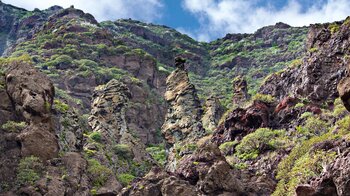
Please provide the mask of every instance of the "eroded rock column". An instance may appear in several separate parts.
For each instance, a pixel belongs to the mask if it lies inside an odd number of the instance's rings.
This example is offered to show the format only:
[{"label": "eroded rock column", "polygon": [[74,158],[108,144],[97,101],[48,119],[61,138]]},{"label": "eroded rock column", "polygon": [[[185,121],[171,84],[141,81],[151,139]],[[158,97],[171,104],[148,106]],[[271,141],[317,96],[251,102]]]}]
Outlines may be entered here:
[{"label": "eroded rock column", "polygon": [[190,144],[194,144],[196,140],[205,134],[201,121],[202,113],[202,109],[194,85],[190,83],[187,71],[185,69],[185,60],[179,57],[175,59],[176,70],[169,75],[166,82],[167,87],[166,89],[165,98],[168,104],[168,111],[162,129],[162,133],[168,145],[169,154],[168,159],[167,170],[174,171],[176,167],[176,157],[178,153],[175,145],[182,146]]}]

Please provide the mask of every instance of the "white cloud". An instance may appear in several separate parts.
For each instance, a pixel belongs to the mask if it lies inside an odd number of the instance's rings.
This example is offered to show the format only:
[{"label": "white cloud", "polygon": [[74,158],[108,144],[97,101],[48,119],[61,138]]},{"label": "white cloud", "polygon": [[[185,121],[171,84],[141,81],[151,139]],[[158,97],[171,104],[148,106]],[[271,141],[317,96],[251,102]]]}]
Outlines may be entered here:
[{"label": "white cloud", "polygon": [[34,8],[45,9],[53,5],[58,5],[66,8],[72,5],[74,5],[76,9],[81,9],[95,16],[96,19],[100,21],[107,20],[113,20],[121,18],[131,18],[148,22],[151,22],[161,17],[161,13],[160,9],[163,6],[161,0],[35,0],[31,1],[25,0],[3,0],[3,2],[17,6],[29,10],[33,10]]},{"label": "white cloud", "polygon": [[314,23],[319,23],[330,22],[345,19],[350,13],[350,0],[328,0],[320,4],[321,1],[315,1],[311,7],[305,9],[302,4],[295,0],[289,0],[285,6],[279,9],[277,9],[270,5],[262,6],[257,5],[258,0],[243,1],[245,0],[183,0],[183,7],[195,15],[198,19],[201,25],[195,34],[197,39],[207,41],[214,38],[222,36],[227,33],[251,33],[264,26],[274,24],[278,22],[283,22],[295,26],[302,26]]}]

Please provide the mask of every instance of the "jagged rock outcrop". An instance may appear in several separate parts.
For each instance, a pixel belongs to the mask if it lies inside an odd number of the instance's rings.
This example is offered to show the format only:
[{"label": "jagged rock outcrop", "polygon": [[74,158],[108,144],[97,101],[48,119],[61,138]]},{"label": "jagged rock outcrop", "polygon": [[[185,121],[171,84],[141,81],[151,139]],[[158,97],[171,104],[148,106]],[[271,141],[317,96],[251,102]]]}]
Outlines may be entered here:
[{"label": "jagged rock outcrop", "polygon": [[93,96],[92,108],[91,113],[89,120],[89,124],[94,132],[99,132],[102,136],[101,140],[106,146],[106,148],[112,148],[114,144],[124,144],[128,145],[132,152],[133,156],[135,160],[140,162],[144,160],[151,161],[150,157],[146,151],[145,152],[145,147],[142,142],[137,139],[130,134],[133,134],[128,127],[126,120],[126,113],[128,104],[131,97],[130,91],[127,86],[120,82],[116,80],[112,80],[105,85],[97,87]]},{"label": "jagged rock outcrop", "polygon": [[248,95],[247,82],[243,76],[237,76],[233,81],[233,104],[241,106],[244,102],[248,100]]},{"label": "jagged rock outcrop", "polygon": [[254,101],[252,105],[251,105],[245,109],[241,108],[237,108],[228,114],[222,124],[221,123],[215,131],[211,140],[219,145],[227,141],[233,141],[237,138],[239,140],[246,135],[250,133],[258,128],[264,127],[268,127],[271,123],[270,119],[274,109],[274,105],[260,101]]},{"label": "jagged rock outcrop", "polygon": [[203,127],[207,130],[212,131],[216,128],[222,115],[223,115],[225,111],[218,98],[214,96],[210,96],[206,101],[204,105],[205,110],[202,118]]},{"label": "jagged rock outcrop", "polygon": [[131,188],[125,189],[123,191],[120,195],[220,195],[249,195],[248,192],[254,194],[251,189],[247,188],[241,183],[236,174],[234,169],[232,169],[220,152],[217,146],[213,144],[206,144],[192,154],[184,156],[181,160],[180,166],[175,173],[166,173],[158,168],[153,168],[149,174],[148,174],[141,180],[132,184]]},{"label": "jagged rock outcrop", "polygon": [[107,143],[113,143],[111,142],[119,143],[122,135],[127,132],[127,126],[125,118],[125,114],[126,106],[131,96],[129,89],[123,84],[115,80],[112,80],[104,86],[100,86],[95,89],[95,93],[93,96],[92,108],[91,113],[89,120],[89,124],[94,131],[98,131],[102,136],[102,142]]},{"label": "jagged rock outcrop", "polygon": [[6,90],[13,104],[18,115],[29,124],[17,137],[21,143],[21,152],[22,156],[28,156],[33,155],[39,157],[44,160],[47,160],[56,157],[58,153],[58,145],[51,119],[51,110],[53,102],[54,92],[54,86],[47,76],[34,68],[33,65],[25,61],[15,61],[7,65],[6,78]]},{"label": "jagged rock outcrop", "polygon": [[244,188],[242,184],[235,175],[234,170],[232,170],[229,164],[228,164],[218,148],[215,144],[206,144],[202,146],[193,154],[184,156],[179,163],[179,166],[176,172],[180,177],[189,181],[192,185],[196,185],[197,189],[201,192],[206,195],[223,194],[234,194],[238,195],[243,194]]},{"label": "jagged rock outcrop", "polygon": [[302,97],[306,97],[314,103],[322,103],[327,100],[333,100],[338,97],[337,86],[339,82],[346,74],[346,66],[349,62],[349,58],[343,58],[348,55],[349,51],[347,49],[350,45],[348,39],[350,35],[348,30],[350,26],[349,21],[349,17],[344,21],[331,24],[315,25],[311,25],[308,36],[308,40],[306,44],[307,48],[307,54],[302,61],[301,66],[296,66],[292,68],[289,68],[282,72],[274,74],[273,76],[268,78],[264,85],[260,88],[260,92],[266,94],[270,94],[277,98],[281,99],[289,94],[293,94]]},{"label": "jagged rock outcrop", "polygon": [[134,195],[137,196],[153,196],[168,195],[191,196],[195,196],[199,194],[196,190],[195,186],[191,185],[189,182],[180,179],[173,175],[168,174],[159,168],[155,167],[143,178],[137,182],[138,183],[133,184],[131,188],[125,189],[117,195],[122,196]]},{"label": "jagged rock outcrop", "polygon": [[[142,176],[153,163],[151,156],[146,152],[144,144],[138,139],[133,136],[127,125],[126,118],[126,111],[131,95],[127,86],[121,82],[116,80],[112,80],[105,85],[97,87],[93,96],[92,107],[91,113],[89,119],[89,124],[97,137],[88,142],[84,147],[84,150],[96,152],[91,156],[109,168],[115,173],[119,174],[130,173],[134,164],[136,163],[143,167],[145,171],[140,170],[137,175]],[[116,194],[122,187],[112,175],[105,184],[96,191],[100,194]]]},{"label": "jagged rock outcrop", "polygon": [[202,110],[199,99],[198,99],[194,85],[190,83],[187,72],[184,68],[184,60],[181,58],[175,58],[175,64],[178,68],[170,74],[166,81],[167,86],[165,94],[165,98],[168,103],[168,112],[166,115],[164,123],[162,127],[162,133],[168,145],[169,151],[167,169],[170,171],[175,171],[177,163],[176,162],[176,157],[177,153],[174,147],[175,144],[180,146],[186,144],[193,143],[204,135],[205,131],[202,126],[201,120],[202,114]]},{"label": "jagged rock outcrop", "polygon": [[202,110],[199,99],[198,99],[194,85],[190,83],[188,76],[187,71],[183,69],[184,65],[180,63],[178,68],[173,72],[169,76],[166,81],[167,87],[165,94],[165,98],[169,105],[168,108],[168,112],[166,116],[165,121],[162,127],[162,132],[168,144],[174,144],[177,142],[185,140],[189,137],[196,138],[202,134],[203,130],[200,122],[202,114]]},{"label": "jagged rock outcrop", "polygon": [[34,68],[32,64],[24,60],[4,61],[0,66],[0,79],[1,83],[0,92],[1,96],[0,101],[0,132],[2,136],[0,140],[0,178],[1,184],[0,192],[4,191],[4,185],[8,186],[5,192],[15,185],[17,178],[17,166],[21,159],[28,156],[33,156],[38,157],[43,161],[57,157],[59,150],[55,133],[55,129],[51,120],[52,115],[51,110],[54,93],[54,89],[52,83],[47,76]]}]

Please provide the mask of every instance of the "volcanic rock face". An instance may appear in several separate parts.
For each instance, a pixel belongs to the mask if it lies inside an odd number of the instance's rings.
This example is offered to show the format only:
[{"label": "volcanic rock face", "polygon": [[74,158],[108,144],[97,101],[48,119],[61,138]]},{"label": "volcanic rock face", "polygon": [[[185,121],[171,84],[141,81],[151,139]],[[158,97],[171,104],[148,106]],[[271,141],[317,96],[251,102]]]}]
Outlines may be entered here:
[{"label": "volcanic rock face", "polygon": [[125,189],[120,195],[190,195],[244,195],[250,191],[254,196],[254,192],[248,189],[239,181],[237,176],[220,152],[217,146],[213,144],[206,144],[192,154],[184,156],[179,165],[175,173],[170,174],[164,172],[158,168],[153,168],[143,179],[136,182],[129,189]]},{"label": "volcanic rock face", "polygon": [[127,126],[125,118],[125,113],[126,105],[129,100],[131,96],[129,89],[123,84],[115,80],[112,80],[104,86],[97,87],[93,96],[94,98],[92,105],[91,115],[89,119],[89,123],[92,129],[96,131],[100,132],[103,138],[103,142],[110,143],[114,142],[118,143],[123,133],[127,132]]},{"label": "volcanic rock face", "polygon": [[[141,165],[150,165],[153,161],[149,154],[145,151],[145,147],[142,142],[134,137],[128,128],[126,120],[126,111],[131,95],[127,86],[121,82],[116,80],[112,80],[105,85],[96,87],[95,92],[93,97],[91,114],[89,119],[89,123],[94,133],[101,136],[101,139],[98,138],[93,141],[89,141],[84,148],[96,152],[93,157],[101,162],[101,163],[119,174],[122,173],[130,172],[132,165],[132,161],[136,162]],[[101,194],[114,194],[120,190],[121,186],[114,177],[110,177],[103,187],[102,187],[97,191]],[[96,143],[96,142],[104,144],[102,146]]]},{"label": "volcanic rock face", "polygon": [[[350,76],[348,75],[347,77],[342,79],[339,83],[337,88],[339,93],[340,98],[341,98],[344,103],[344,106],[348,109],[346,110],[350,111]],[[350,63],[348,66],[348,74],[350,70]]]},{"label": "volcanic rock face", "polygon": [[15,107],[16,112],[30,125],[24,129],[18,137],[21,143],[21,148],[22,156],[28,156],[33,155],[41,158],[44,160],[50,159],[58,155],[58,146],[51,120],[51,111],[54,94],[54,88],[52,83],[47,76],[33,68],[33,65],[23,61],[21,62],[14,62],[9,65],[6,74],[6,89]]},{"label": "volcanic rock face", "polygon": [[212,141],[220,145],[221,144],[227,141],[234,141],[237,136],[239,140],[244,136],[260,127],[267,127],[270,123],[270,116],[272,113],[274,106],[260,101],[255,101],[252,105],[245,109],[239,108],[232,111],[226,118],[222,124],[218,126],[213,135]]},{"label": "volcanic rock face", "polygon": [[4,55],[8,55],[10,52],[12,44],[17,44],[22,42],[33,37],[34,34],[39,30],[41,25],[45,22],[50,15],[57,12],[63,8],[58,6],[54,6],[42,11],[37,9],[31,12],[27,11],[27,10],[16,7],[0,2],[0,56],[4,54]]},{"label": "volcanic rock face", "polygon": [[106,144],[106,148],[113,149],[113,145],[119,143],[128,145],[131,150],[135,160],[139,161],[146,160],[151,160],[148,154],[145,150],[145,146],[137,139],[131,135],[132,133],[129,129],[126,120],[126,112],[129,101],[131,97],[130,91],[127,86],[120,82],[116,80],[112,80],[105,85],[97,87],[95,91],[90,118],[89,119],[89,123],[93,131],[101,133],[103,143]]},{"label": "volcanic rock face", "polygon": [[141,196],[155,196],[168,195],[191,196],[195,196],[199,194],[196,190],[195,187],[188,182],[184,180],[182,180],[163,171],[159,168],[153,168],[144,178],[131,188],[123,190],[118,196],[126,196],[130,195]]},{"label": "volcanic rock face", "polygon": [[184,156],[179,163],[179,167],[176,172],[181,178],[185,179],[195,186],[203,193],[208,195],[217,194],[229,193],[238,195],[243,192],[243,186],[239,180],[237,180],[237,176],[235,176],[234,172],[221,154],[221,153],[217,146],[213,144],[207,144],[202,146],[193,154]]},{"label": "volcanic rock face", "polygon": [[281,99],[291,93],[295,95],[306,97],[313,101],[315,103],[321,103],[326,100],[332,100],[338,97],[337,86],[339,82],[346,74],[346,66],[348,63],[348,58],[342,58],[350,52],[346,49],[350,47],[349,36],[349,30],[350,25],[348,21],[343,23],[339,23],[319,25],[312,25],[309,31],[308,37],[307,48],[308,51],[306,57],[302,60],[302,65],[287,69],[281,73],[275,74],[267,80],[265,84],[260,88],[260,92],[266,94],[270,94],[277,98]]}]

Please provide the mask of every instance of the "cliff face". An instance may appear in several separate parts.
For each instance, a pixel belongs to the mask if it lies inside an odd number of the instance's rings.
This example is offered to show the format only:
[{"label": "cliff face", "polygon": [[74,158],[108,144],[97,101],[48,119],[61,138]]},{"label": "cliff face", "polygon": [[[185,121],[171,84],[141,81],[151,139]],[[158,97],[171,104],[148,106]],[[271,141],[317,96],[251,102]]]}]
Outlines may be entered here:
[{"label": "cliff face", "polygon": [[275,195],[347,195],[349,131],[350,124],[349,109],[349,19],[339,22],[297,28],[281,23],[262,28],[252,34],[228,34],[224,38],[208,43],[200,43],[168,27],[131,20],[121,20],[98,23],[93,16],[73,8],[64,9],[55,6],[45,10],[28,11],[0,3],[0,52],[8,57],[0,59],[0,135],[0,194],[15,195]]},{"label": "cliff face", "polygon": [[349,36],[348,29],[350,25],[346,22],[342,23],[336,23],[320,25],[315,25],[311,26],[306,45],[308,51],[301,64],[301,65],[287,69],[280,73],[272,75],[260,89],[260,92],[267,94],[271,94],[276,97],[280,98],[285,96],[290,93],[304,97],[306,97],[314,102],[322,103],[323,102],[338,97],[337,86],[339,82],[346,74],[346,65],[348,64],[348,60],[346,57],[348,54],[347,48],[349,44],[347,40]]},{"label": "cliff face", "polygon": [[46,21],[49,16],[58,11],[64,8],[58,6],[54,6],[42,11],[37,9],[33,11],[29,11],[0,2],[0,47],[0,55],[6,55],[10,54],[9,49],[13,44],[20,43],[24,41],[33,37],[35,33],[36,33],[41,29],[39,29]]}]

